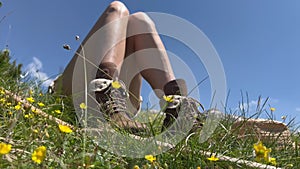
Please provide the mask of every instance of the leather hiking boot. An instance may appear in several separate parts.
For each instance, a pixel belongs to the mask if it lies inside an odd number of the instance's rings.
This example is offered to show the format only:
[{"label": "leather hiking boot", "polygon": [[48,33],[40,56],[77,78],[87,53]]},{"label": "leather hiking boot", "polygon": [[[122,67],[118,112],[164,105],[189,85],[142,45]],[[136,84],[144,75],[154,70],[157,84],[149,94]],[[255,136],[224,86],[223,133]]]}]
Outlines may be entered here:
[{"label": "leather hiking boot", "polygon": [[165,119],[164,119],[162,128],[161,132],[165,131],[168,128],[175,122],[178,117],[180,111],[184,111],[184,116],[191,122],[193,126],[191,131],[195,131],[197,128],[201,128],[202,126],[202,115],[198,108],[199,107],[201,107],[204,111],[204,109],[201,103],[194,99],[186,96],[187,94],[187,88],[184,80],[182,79],[178,79],[168,82],[164,87],[164,91],[165,95],[163,97],[160,101],[160,106],[165,114]]},{"label": "leather hiking boot", "polygon": [[128,97],[129,99],[129,94],[127,93],[125,85],[122,81],[118,80],[113,80],[102,78],[98,78],[100,79],[94,79],[90,84],[90,89],[94,92],[95,92],[96,99],[99,104],[100,110],[103,114],[106,120],[110,122],[112,126],[116,127],[116,128],[125,130],[130,132],[131,133],[135,133],[142,132],[146,130],[146,126],[129,118],[129,117],[126,112],[127,112],[127,107],[126,105]]}]

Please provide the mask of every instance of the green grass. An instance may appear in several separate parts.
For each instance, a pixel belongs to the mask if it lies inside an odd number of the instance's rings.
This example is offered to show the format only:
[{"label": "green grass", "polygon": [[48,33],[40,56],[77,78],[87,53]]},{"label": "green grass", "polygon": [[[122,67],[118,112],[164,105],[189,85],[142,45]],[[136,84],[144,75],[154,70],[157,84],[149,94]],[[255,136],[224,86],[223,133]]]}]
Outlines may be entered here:
[{"label": "green grass", "polygon": [[[253,144],[257,142],[258,138],[254,136],[246,139],[238,139],[236,132],[239,129],[233,130],[230,129],[233,121],[229,118],[222,120],[212,136],[208,140],[203,143],[199,144],[199,132],[197,132],[187,139],[183,140],[174,148],[156,156],[156,160],[152,163],[144,158],[135,159],[137,158],[120,157],[106,151],[95,142],[92,137],[79,130],[75,130],[80,128],[76,121],[74,109],[68,98],[59,95],[41,94],[41,89],[31,87],[30,83],[19,86],[12,83],[8,85],[1,84],[23,98],[33,97],[35,101],[31,104],[41,109],[48,114],[76,126],[72,133],[64,133],[60,131],[56,122],[33,112],[28,108],[24,108],[16,110],[15,106],[20,104],[4,93],[0,94],[0,119],[0,142],[8,143],[12,145],[12,149],[8,154],[0,156],[0,168],[35,168],[39,167],[44,168],[133,168],[136,164],[141,168],[197,168],[199,165],[202,168],[250,168],[249,166],[221,160],[214,162],[209,161],[203,152],[210,152],[219,155],[224,155],[250,161],[255,161],[253,154]],[[278,167],[300,168],[299,151],[298,147],[293,148],[292,144],[288,143],[280,147],[274,140],[269,142],[264,143],[268,148],[272,148],[270,155],[276,159]],[[40,146],[44,146],[47,148],[46,157],[41,164],[35,163],[31,158],[33,151]],[[253,116],[265,113],[272,114],[268,109],[261,108],[259,112],[253,112]],[[152,124],[153,129],[157,135],[159,130],[160,124]],[[295,142],[299,142],[299,134],[294,133],[291,139]],[[244,112],[242,109],[231,114],[244,115],[251,112]],[[41,107],[37,103],[43,102],[45,106]],[[58,109],[62,113],[56,113]],[[154,133],[148,132],[149,135]]]},{"label": "green grass", "polygon": [[[223,156],[226,156],[252,162],[257,161],[253,155],[253,145],[259,141],[258,135],[253,135],[242,139],[238,137],[239,128],[231,129],[234,120],[229,116],[220,121],[218,126],[209,139],[202,143],[199,143],[199,130],[186,137],[173,148],[165,152],[156,155],[156,160],[151,162],[143,157],[139,158],[121,157],[109,152],[99,145],[93,136],[88,135],[82,130],[76,118],[75,112],[70,98],[59,95],[48,94],[42,91],[41,87],[29,80],[21,83],[17,76],[21,72],[13,73],[19,70],[20,66],[14,64],[7,64],[9,58],[5,63],[1,63],[0,69],[6,71],[6,75],[1,77],[0,86],[2,88],[0,92],[0,143],[8,144],[12,146],[11,150],[6,154],[0,155],[0,168],[112,168],[134,168],[135,165],[141,168],[186,168],[196,169],[197,167],[206,168],[251,168],[248,164],[224,160]],[[300,168],[299,149],[298,144],[300,140],[300,134],[291,130],[292,135],[291,138],[292,142],[281,144],[278,143],[276,138],[264,143],[267,148],[271,148],[270,156],[276,159],[276,167],[287,168]],[[227,107],[226,114],[256,118],[267,115],[271,120],[274,116],[274,112],[267,108],[267,100],[260,99],[256,112],[249,112],[246,105],[238,110],[234,111]],[[9,91],[23,99],[32,97],[34,101],[31,105],[40,109],[47,114],[70,124],[74,126],[71,133],[65,133],[60,130],[56,121],[44,115],[32,111],[31,107],[25,106],[4,91]],[[148,124],[148,132],[142,134],[146,136],[158,135],[160,130],[162,116],[157,116],[146,111],[142,118],[150,118],[146,115],[151,115],[152,123]],[[32,155],[35,149],[41,146],[45,146],[47,150],[44,158],[40,164],[38,164],[32,160]],[[220,158],[217,162],[207,160],[211,153]],[[290,121],[285,123],[289,125],[290,129],[296,129],[298,127]],[[114,144],[113,139],[107,137],[106,139],[110,144]],[[138,149],[133,142],[131,150]],[[119,132],[128,135],[126,131]],[[262,161],[259,163],[267,164],[267,162]],[[245,105],[242,98],[241,105]],[[43,107],[38,103],[44,103]],[[292,143],[296,143],[294,147]]]}]

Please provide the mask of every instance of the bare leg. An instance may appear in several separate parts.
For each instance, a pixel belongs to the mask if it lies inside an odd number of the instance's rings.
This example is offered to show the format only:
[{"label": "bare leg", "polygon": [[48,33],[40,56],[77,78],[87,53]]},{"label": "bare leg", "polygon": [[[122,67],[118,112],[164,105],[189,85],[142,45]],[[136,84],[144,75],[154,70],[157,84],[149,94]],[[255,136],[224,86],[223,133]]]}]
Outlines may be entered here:
[{"label": "bare leg", "polygon": [[[99,67],[96,76],[88,70],[86,71],[90,74],[88,78],[92,75],[97,80],[110,79],[114,76],[119,76],[120,72],[126,75],[126,71],[121,70],[123,63],[129,59],[130,66],[125,64],[124,69],[131,68],[136,68],[138,72],[133,69],[135,73],[129,73],[132,78],[129,78],[129,91],[132,93],[130,99],[133,103],[134,107],[139,107],[139,99],[140,94],[142,77],[146,79],[153,89],[159,89],[160,93],[156,91],[156,95],[160,98],[165,94],[174,94],[178,87],[177,82],[174,82],[175,78],[164,46],[155,28],[155,26],[151,19],[144,13],[140,12],[129,16],[129,12],[123,3],[116,1],[110,4],[110,5],[101,16],[82,43],[84,47],[91,48],[88,49],[87,60]],[[114,104],[114,102],[110,102],[107,94],[102,90],[95,92],[96,96],[96,100],[100,103],[107,115],[120,126],[126,127],[126,123],[128,128],[133,128],[144,129],[143,125],[133,122],[127,117],[126,113],[120,110],[110,109],[106,104],[110,103]],[[63,73],[62,78],[62,91],[68,95],[72,94],[72,83],[77,85],[77,83],[81,81],[75,78],[76,83],[73,80],[73,73],[82,78],[81,71],[74,72],[74,65],[78,64],[77,59],[82,51],[78,49],[77,53]],[[170,92],[166,92],[165,87],[172,82],[170,86],[172,86]],[[131,38],[125,39],[126,36]]]},{"label": "bare leg", "polygon": [[93,78],[91,82],[91,88],[95,93],[95,99],[98,103],[97,105],[100,109],[100,111],[108,121],[111,121],[114,126],[127,129],[133,132],[145,130],[145,126],[130,119],[127,114],[127,95],[124,90],[125,86],[120,82],[121,87],[116,87],[112,84],[116,83],[109,80],[110,79],[114,79],[118,77],[124,60],[126,47],[126,37],[128,21],[129,12],[123,3],[116,1],[111,3],[99,19],[87,37],[86,47],[93,46],[88,51],[89,60],[98,68],[95,76],[94,72],[87,70],[88,74]]},{"label": "bare leg", "polygon": [[164,95],[163,89],[166,84],[171,81],[175,79],[173,71],[171,67],[170,62],[168,57],[164,46],[157,32],[154,23],[145,13],[139,12],[129,16],[127,31],[126,52],[125,58],[121,72],[120,77],[125,83],[129,87],[130,95],[130,99],[131,103],[135,109],[138,109],[140,105],[139,97],[141,92],[142,78],[145,78],[147,81],[155,91],[156,95],[160,98]]},{"label": "bare leg", "polygon": [[[130,96],[130,102],[129,107],[131,108],[131,112],[135,114],[140,107],[141,100],[140,99],[141,94],[142,78],[138,67],[138,63],[136,62],[135,49],[135,38],[133,37],[128,37],[126,40],[126,44],[125,59],[121,69],[120,75],[120,79],[125,83],[128,88]],[[127,30],[129,29],[133,29],[130,23],[128,26]]]},{"label": "bare leg", "polygon": [[[130,15],[128,22],[127,36],[131,38],[127,38],[126,55],[124,63],[124,68],[121,73],[125,73],[126,69],[130,72],[129,74],[130,78],[129,84],[129,88],[135,97],[131,97],[130,99],[133,106],[137,108],[139,106],[139,102],[137,101],[136,96],[140,96],[141,81],[141,77],[145,78],[160,99],[164,95],[187,95],[187,90],[186,85],[184,80],[180,79],[176,80],[165,48],[156,30],[155,26],[153,22],[145,13],[140,12]],[[169,109],[165,109],[166,117],[164,120],[162,131],[166,128],[172,123],[173,119],[177,118],[178,114],[176,108]]]},{"label": "bare leg", "polygon": [[[104,29],[105,30],[101,33],[101,37],[97,37],[99,42],[94,44],[98,52],[98,56],[93,56],[95,61],[101,61],[100,66],[102,62],[103,63],[113,63],[116,67],[116,72],[111,72],[110,77],[115,73],[118,73],[123,62],[125,53],[125,47],[126,43],[124,37],[126,36],[127,26],[127,19],[126,19],[129,14],[128,10],[124,4],[118,1],[114,1],[109,5],[100,17],[96,23],[81,44],[84,46],[94,33],[108,24],[109,24],[109,27]],[[76,54],[67,66],[62,75],[62,78],[59,79],[60,82],[55,83],[55,88],[59,88],[63,94],[70,95],[72,94],[72,85],[73,81],[72,80],[73,76],[74,68],[78,55]],[[119,21],[115,22],[116,20],[123,17],[126,18]],[[77,53],[80,53],[80,49],[78,49]],[[123,39],[122,42],[118,40]],[[95,63],[96,65],[99,63]]]},{"label": "bare leg", "polygon": [[[135,91],[133,92],[139,95],[139,90],[135,89],[140,87],[141,79],[141,75],[150,84],[153,89],[163,90],[164,85],[170,81],[174,80],[175,78],[169,59],[164,46],[157,32],[154,23],[145,13],[139,12],[134,14],[130,15],[128,23],[128,27],[127,36],[132,36],[127,39],[126,54],[125,63],[129,61],[131,65],[133,65],[139,69],[139,74],[135,75],[136,76],[130,84],[130,88]],[[160,99],[164,93],[156,92],[157,95]],[[133,59],[129,57],[135,57]]]},{"label": "bare leg", "polygon": [[[105,31],[104,37],[101,37],[103,42],[105,42],[106,43],[101,43],[101,46],[98,46],[98,50],[109,48],[106,46],[113,47],[107,53],[103,53],[102,63],[104,63],[108,62],[116,64],[118,68],[120,68],[123,62],[124,57],[125,53],[125,39],[127,28],[127,21],[126,16],[130,15],[128,10],[124,4],[118,1],[114,1],[109,5],[94,26],[87,36],[87,39],[96,31],[105,25],[114,21],[121,18],[125,18],[124,20],[118,21],[113,23],[113,25],[109,26],[109,30]],[[124,39],[120,42],[117,41],[121,39]]]},{"label": "bare leg", "polygon": [[[149,64],[149,60],[162,64],[162,70],[152,69],[143,70],[138,74],[134,75],[135,77],[131,78],[129,89],[133,96],[131,99],[134,105],[138,106],[139,102],[137,98],[139,98],[142,79],[143,76],[149,83],[153,89],[163,90],[163,85],[174,79],[174,75],[164,46],[156,30],[154,24],[148,16],[141,12],[139,12],[129,16],[128,27],[126,22],[117,23],[110,27],[109,31],[105,32],[102,41],[106,42],[98,46],[99,50],[106,49],[113,44],[117,44],[106,53],[103,52],[101,56],[97,56],[102,63],[112,63],[116,65],[117,72],[119,73],[125,56],[127,57],[140,50],[151,48],[156,49],[152,52],[140,53],[141,52],[136,53],[134,57],[135,65],[138,65],[137,68],[141,69],[145,67]],[[130,15],[125,5],[121,2],[115,1],[110,4],[101,16],[83,41],[83,46],[89,38],[98,30],[102,28],[105,24],[109,23],[119,18]],[[70,95],[72,92],[71,88],[72,86],[72,81],[74,66],[77,58],[76,55],[70,62],[63,73],[62,84],[62,88],[66,95]],[[126,39],[127,41],[116,42],[116,40],[125,38],[127,32],[127,36],[135,35]],[[147,32],[147,34],[133,35],[136,33],[140,33],[142,32]],[[158,97],[162,97],[162,93],[156,93]],[[121,72],[127,72],[122,70]]]},{"label": "bare leg", "polygon": [[[155,26],[153,22],[145,13],[140,12],[133,14],[130,18],[130,20],[133,20],[136,29],[145,29],[149,33],[137,35],[135,37],[135,50],[138,51],[143,50],[141,53],[137,53],[136,61],[140,68],[142,68],[141,74],[147,81],[153,89],[163,90],[164,85],[170,81],[175,79],[175,77],[165,48],[156,30]],[[162,93],[156,93],[160,99],[162,97]],[[139,31],[146,31],[144,30],[136,30]],[[149,50],[145,50],[143,49],[151,49]]]}]

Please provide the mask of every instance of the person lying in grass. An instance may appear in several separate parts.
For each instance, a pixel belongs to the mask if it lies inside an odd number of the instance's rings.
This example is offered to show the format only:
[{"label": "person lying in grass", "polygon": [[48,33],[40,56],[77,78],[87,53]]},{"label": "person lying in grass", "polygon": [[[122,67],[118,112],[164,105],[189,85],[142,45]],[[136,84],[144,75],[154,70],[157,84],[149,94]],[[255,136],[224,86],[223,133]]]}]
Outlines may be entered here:
[{"label": "person lying in grass", "polygon": [[[142,12],[130,14],[126,6],[119,1],[115,1],[110,4],[99,18],[86,37],[83,41],[81,46],[76,53],[60,77],[55,82],[51,89],[54,91],[59,91],[67,95],[70,95],[79,92],[76,88],[86,80],[89,85],[89,91],[94,92],[94,98],[97,102],[101,112],[105,116],[106,120],[114,122],[118,127],[137,132],[145,130],[145,125],[130,118],[129,114],[135,114],[139,112],[141,108],[141,93],[142,77],[146,80],[154,90],[157,97],[161,100],[160,104],[166,116],[163,122],[162,131],[169,127],[178,116],[178,112],[183,98],[187,97],[187,86],[184,79],[176,79],[173,72],[165,47],[159,35],[156,30],[154,22],[150,19],[148,15]],[[77,65],[83,65],[87,65],[85,69],[81,66],[80,71]],[[65,46],[66,50],[71,47]]]}]

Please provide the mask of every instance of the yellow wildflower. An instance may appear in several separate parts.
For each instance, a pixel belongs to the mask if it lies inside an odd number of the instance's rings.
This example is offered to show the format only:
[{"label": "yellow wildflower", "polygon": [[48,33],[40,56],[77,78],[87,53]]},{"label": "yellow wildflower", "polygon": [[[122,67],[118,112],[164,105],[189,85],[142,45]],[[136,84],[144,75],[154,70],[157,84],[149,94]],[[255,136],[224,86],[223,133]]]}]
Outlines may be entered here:
[{"label": "yellow wildflower", "polygon": [[6,92],[2,89],[0,89],[0,94],[4,95],[5,93]]},{"label": "yellow wildflower", "polygon": [[6,99],[5,98],[1,98],[0,101],[3,105],[6,101]]},{"label": "yellow wildflower", "polygon": [[27,101],[31,103],[33,103],[35,101],[33,97],[29,97],[25,99],[27,100]]},{"label": "yellow wildflower", "polygon": [[174,98],[172,95],[168,96],[167,96],[164,95],[163,97],[165,101],[170,103],[174,101],[173,97]]},{"label": "yellow wildflower", "polygon": [[37,148],[37,150],[36,148],[32,154],[32,160],[35,162],[39,164],[45,159],[46,155],[46,148],[45,146],[41,146]]},{"label": "yellow wildflower", "polygon": [[270,157],[268,160],[269,163],[275,166],[277,165],[276,158],[274,158]]},{"label": "yellow wildflower", "polygon": [[218,158],[213,155],[211,157],[207,158],[209,161],[218,161],[220,159]]},{"label": "yellow wildflower", "polygon": [[33,113],[37,113],[37,109],[33,108],[31,110]]},{"label": "yellow wildflower", "polygon": [[269,153],[271,152],[271,149],[266,147],[266,145],[265,147],[261,141],[253,145],[256,158],[256,161],[259,162],[264,159],[266,161],[268,161],[269,157]]},{"label": "yellow wildflower", "polygon": [[273,107],[271,107],[270,110],[272,112],[274,112],[276,109]]},{"label": "yellow wildflower", "polygon": [[136,165],[132,168],[135,169],[140,169],[138,165]]},{"label": "yellow wildflower", "polygon": [[28,113],[30,114],[25,114],[24,117],[27,118],[33,118],[34,116],[34,114]]},{"label": "yellow wildflower", "polygon": [[37,103],[39,107],[44,107],[46,105],[44,103],[40,102]]},{"label": "yellow wildflower", "polygon": [[86,109],[87,107],[85,103],[81,103],[80,106],[81,109]]},{"label": "yellow wildflower", "polygon": [[15,110],[20,110],[22,108],[21,105],[17,104],[19,105],[14,106]]},{"label": "yellow wildflower", "polygon": [[54,110],[55,113],[59,114],[63,113],[59,110]]},{"label": "yellow wildflower", "polygon": [[115,80],[117,81],[113,81],[111,85],[112,85],[113,88],[118,89],[121,87],[121,83],[120,85],[119,81]]},{"label": "yellow wildflower", "polygon": [[199,167],[198,165],[197,169],[201,169],[200,165]]},{"label": "yellow wildflower", "polygon": [[72,131],[72,130],[69,126],[61,125],[59,123],[59,127],[60,131],[64,132],[65,133],[71,133]]},{"label": "yellow wildflower", "polygon": [[0,155],[8,154],[11,150],[12,145],[1,142],[0,145]]},{"label": "yellow wildflower", "polygon": [[151,162],[151,163],[155,161],[156,159],[156,157],[152,155],[145,155],[145,159]]}]

